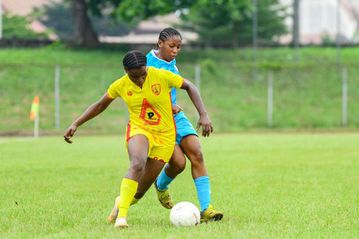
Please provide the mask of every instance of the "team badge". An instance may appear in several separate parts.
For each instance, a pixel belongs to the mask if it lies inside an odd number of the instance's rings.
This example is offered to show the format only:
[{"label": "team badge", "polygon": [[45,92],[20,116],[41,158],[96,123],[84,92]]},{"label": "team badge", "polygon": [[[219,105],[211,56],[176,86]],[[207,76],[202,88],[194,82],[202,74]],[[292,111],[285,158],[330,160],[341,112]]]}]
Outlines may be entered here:
[{"label": "team badge", "polygon": [[132,91],[128,91],[127,94],[128,96],[132,96],[133,95]]},{"label": "team badge", "polygon": [[159,84],[155,84],[151,86],[152,91],[155,95],[159,95],[161,92],[161,85]]}]

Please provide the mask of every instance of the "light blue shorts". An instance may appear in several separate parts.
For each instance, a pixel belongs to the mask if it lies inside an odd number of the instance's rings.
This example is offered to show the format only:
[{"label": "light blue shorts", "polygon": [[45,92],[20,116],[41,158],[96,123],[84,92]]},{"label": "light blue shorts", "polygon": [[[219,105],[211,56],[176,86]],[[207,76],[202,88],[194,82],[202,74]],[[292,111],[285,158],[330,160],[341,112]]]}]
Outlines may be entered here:
[{"label": "light blue shorts", "polygon": [[176,144],[180,145],[181,140],[185,137],[189,135],[194,135],[198,136],[196,130],[195,130],[190,122],[185,115],[184,112],[181,111],[174,116],[176,127]]}]

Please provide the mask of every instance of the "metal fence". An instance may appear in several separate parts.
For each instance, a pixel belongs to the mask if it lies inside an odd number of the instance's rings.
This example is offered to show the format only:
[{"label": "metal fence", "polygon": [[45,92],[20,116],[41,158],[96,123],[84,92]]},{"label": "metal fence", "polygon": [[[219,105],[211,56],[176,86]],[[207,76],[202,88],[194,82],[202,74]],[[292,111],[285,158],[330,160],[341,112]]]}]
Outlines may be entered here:
[{"label": "metal fence", "polygon": [[[189,64],[179,65],[182,75],[191,80],[200,88],[201,94],[217,132],[228,132],[251,128],[336,128],[340,127],[355,128],[359,127],[359,90],[358,67],[352,66],[345,66],[338,68],[334,66],[326,65],[311,67],[292,67],[277,69],[271,69],[267,67],[254,67],[225,63],[214,65],[208,62],[193,66]],[[28,116],[32,100],[35,95],[40,95],[40,134],[52,134],[61,132],[89,105],[101,97],[111,83],[124,73],[120,67],[103,65],[92,66],[86,65],[79,66],[67,65],[9,65],[0,67],[0,106],[1,116],[0,131],[1,135],[20,134],[32,134],[33,122],[29,121]],[[121,100],[117,100],[100,116],[95,120],[90,121],[82,131],[88,133],[124,133],[120,125],[125,126],[127,121],[127,108]],[[194,106],[190,102],[184,91],[179,91],[178,102],[183,108],[192,122],[196,124],[197,116]]]}]

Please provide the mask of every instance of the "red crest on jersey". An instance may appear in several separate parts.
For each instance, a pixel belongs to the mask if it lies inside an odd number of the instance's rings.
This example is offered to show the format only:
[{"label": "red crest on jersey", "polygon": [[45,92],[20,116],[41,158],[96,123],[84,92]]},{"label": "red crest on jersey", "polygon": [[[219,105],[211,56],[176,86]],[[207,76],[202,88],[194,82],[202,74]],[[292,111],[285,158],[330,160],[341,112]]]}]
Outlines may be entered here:
[{"label": "red crest on jersey", "polygon": [[128,96],[132,96],[133,92],[132,94],[132,91],[128,91],[127,94]]},{"label": "red crest on jersey", "polygon": [[151,86],[152,91],[155,95],[159,95],[161,92],[161,85],[159,84],[155,84]]}]

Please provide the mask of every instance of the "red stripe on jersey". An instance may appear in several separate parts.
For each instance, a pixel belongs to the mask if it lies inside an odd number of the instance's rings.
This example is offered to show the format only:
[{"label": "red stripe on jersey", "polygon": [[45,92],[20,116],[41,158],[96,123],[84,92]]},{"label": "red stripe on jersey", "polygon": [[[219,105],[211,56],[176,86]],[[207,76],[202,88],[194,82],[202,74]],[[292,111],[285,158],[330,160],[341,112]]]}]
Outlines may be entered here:
[{"label": "red stripe on jersey", "polygon": [[130,135],[131,125],[129,120],[126,131],[126,141],[128,142],[130,138]]}]

